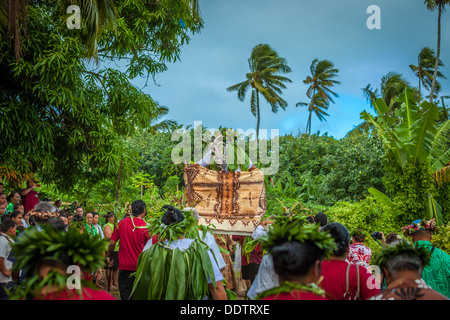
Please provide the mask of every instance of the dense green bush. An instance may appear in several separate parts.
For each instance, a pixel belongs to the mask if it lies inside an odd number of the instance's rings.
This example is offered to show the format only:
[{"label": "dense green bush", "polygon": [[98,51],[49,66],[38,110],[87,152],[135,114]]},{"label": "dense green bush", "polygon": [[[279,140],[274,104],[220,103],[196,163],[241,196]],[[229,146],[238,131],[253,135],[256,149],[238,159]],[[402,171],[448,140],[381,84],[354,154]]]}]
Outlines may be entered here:
[{"label": "dense green bush", "polygon": [[417,165],[408,164],[401,170],[394,166],[387,168],[387,174],[383,179],[387,192],[391,196],[394,203],[393,210],[395,214],[395,219],[396,223],[402,226],[408,224],[417,219],[429,218],[428,207],[428,195],[433,193],[435,186],[431,169],[427,163],[415,164]]},{"label": "dense green bush", "polygon": [[438,248],[450,254],[450,223],[449,223],[442,225],[439,229],[438,233],[434,235],[433,236],[431,241],[433,245],[434,245]]},{"label": "dense green bush", "polygon": [[399,234],[401,234],[401,229],[395,222],[393,218],[394,215],[383,205],[379,204],[370,196],[358,202],[348,202],[342,201],[338,202],[333,206],[324,212],[328,215],[329,222],[338,222],[345,226],[351,234],[356,230],[359,229],[363,230],[366,237],[365,243],[375,252],[380,248],[380,245],[371,238],[370,234],[375,231],[381,231],[386,235],[392,232]]}]

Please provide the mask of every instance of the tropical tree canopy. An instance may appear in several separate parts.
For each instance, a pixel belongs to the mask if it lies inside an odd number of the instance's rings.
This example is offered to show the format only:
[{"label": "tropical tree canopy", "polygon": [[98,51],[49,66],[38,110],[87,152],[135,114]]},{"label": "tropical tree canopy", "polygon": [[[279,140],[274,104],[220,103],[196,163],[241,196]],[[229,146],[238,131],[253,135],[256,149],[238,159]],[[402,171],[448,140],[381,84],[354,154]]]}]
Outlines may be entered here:
[{"label": "tropical tree canopy", "polygon": [[[178,60],[182,46],[190,41],[189,35],[198,32],[202,26],[202,21],[192,10],[192,1],[167,0],[151,3],[135,0],[114,2],[115,20],[106,20],[97,30],[96,41],[99,65],[90,64],[86,54],[86,30],[69,29],[66,24],[67,14],[61,15],[61,2],[34,2],[26,8],[27,37],[22,37],[23,55],[18,59],[6,36],[7,28],[0,29],[2,36],[0,40],[0,68],[2,76],[0,83],[0,115],[2,172],[10,172],[9,177],[15,177],[18,182],[31,173],[38,173],[43,182],[51,182],[61,189],[68,188],[85,179],[94,183],[108,176],[116,175],[123,155],[126,161],[132,159],[127,153],[124,139],[138,129],[150,130],[167,110],[140,89],[131,84],[130,79],[138,77],[151,77],[166,70],[166,63]],[[126,67],[116,68],[110,67],[112,61]],[[94,6],[91,10],[102,9]],[[98,12],[97,17],[105,13]]]}]

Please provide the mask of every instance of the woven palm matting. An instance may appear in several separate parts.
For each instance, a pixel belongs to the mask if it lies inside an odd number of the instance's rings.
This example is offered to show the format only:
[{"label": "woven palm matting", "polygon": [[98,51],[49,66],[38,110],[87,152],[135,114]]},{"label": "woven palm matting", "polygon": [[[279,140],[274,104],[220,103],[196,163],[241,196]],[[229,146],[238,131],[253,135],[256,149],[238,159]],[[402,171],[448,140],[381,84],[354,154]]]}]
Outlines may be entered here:
[{"label": "woven palm matting", "polygon": [[214,171],[203,167],[195,166],[190,166],[184,169],[184,179],[186,187],[186,195],[188,203],[193,203],[200,216],[199,224],[207,226],[211,224],[215,226],[213,229],[215,233],[228,234],[251,234],[259,223],[266,210],[266,199],[263,172],[257,169],[249,172],[228,172]]}]

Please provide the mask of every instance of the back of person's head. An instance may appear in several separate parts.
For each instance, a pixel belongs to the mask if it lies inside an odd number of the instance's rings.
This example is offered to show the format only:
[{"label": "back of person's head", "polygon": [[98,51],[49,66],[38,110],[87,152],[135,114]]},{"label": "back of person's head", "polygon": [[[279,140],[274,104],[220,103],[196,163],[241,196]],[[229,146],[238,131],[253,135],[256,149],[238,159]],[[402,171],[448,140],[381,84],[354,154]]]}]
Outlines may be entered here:
[{"label": "back of person's head", "polygon": [[430,240],[432,237],[432,232],[429,230],[428,230],[422,229],[424,230],[419,230],[415,232],[414,231],[413,237],[415,241],[422,240]]},{"label": "back of person's head", "polygon": [[328,224],[321,229],[324,231],[326,231],[330,233],[330,234],[334,239],[336,244],[336,248],[333,253],[334,256],[340,257],[347,253],[346,252],[349,246],[350,236],[348,231],[346,227],[339,223],[335,222]]},{"label": "back of person's head", "polygon": [[49,220],[48,218],[47,224],[51,225],[55,230],[65,231],[66,230],[66,226],[64,222],[61,218],[50,218]]},{"label": "back of person's head", "polygon": [[5,233],[12,228],[13,228],[17,225],[16,224],[11,218],[6,218],[8,219],[3,220],[0,226],[0,232]]},{"label": "back of person's head", "polygon": [[144,213],[146,209],[146,203],[142,200],[135,200],[131,205],[132,215],[134,216],[138,216]]},{"label": "back of person's head", "polygon": [[395,233],[391,233],[386,236],[386,243],[389,244],[393,243],[393,242],[398,240],[398,235]]},{"label": "back of person's head", "polygon": [[34,211],[43,212],[53,213],[57,210],[56,209],[50,202],[46,201],[42,201],[35,205],[34,210]]},{"label": "back of person's head", "polygon": [[[423,262],[420,257],[416,255],[406,254],[399,254],[394,256],[393,256],[387,260],[384,266],[391,275],[395,276],[399,272],[405,271],[409,271],[416,272],[419,277],[421,276],[423,267]],[[394,246],[399,242],[395,241],[391,244]]]},{"label": "back of person's head", "polygon": [[356,242],[362,242],[364,241],[366,236],[364,235],[363,230],[359,229],[358,229],[353,232],[352,237]]},{"label": "back of person's head", "polygon": [[165,211],[161,219],[161,220],[165,225],[169,225],[181,222],[184,220],[184,216],[181,211],[174,207],[172,206],[166,205],[161,209],[165,210]]},{"label": "back of person's head", "polygon": [[315,216],[314,218],[314,222],[317,224],[322,227],[328,224],[328,219],[326,215],[322,212],[318,212]]},{"label": "back of person's head", "polygon": [[274,269],[276,273],[288,281],[308,274],[315,262],[323,258],[323,251],[314,244],[310,242],[302,242],[295,241],[291,242],[286,242],[273,248],[271,252],[271,255],[273,259]]}]

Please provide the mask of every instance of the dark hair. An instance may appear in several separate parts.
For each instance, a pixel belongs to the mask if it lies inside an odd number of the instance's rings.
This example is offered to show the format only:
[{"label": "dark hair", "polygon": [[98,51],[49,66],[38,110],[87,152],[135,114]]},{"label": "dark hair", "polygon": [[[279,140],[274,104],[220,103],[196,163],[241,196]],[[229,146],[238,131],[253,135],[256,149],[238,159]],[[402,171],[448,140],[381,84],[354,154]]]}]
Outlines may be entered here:
[{"label": "dark hair", "polygon": [[48,218],[47,224],[51,225],[53,229],[57,230],[64,231],[66,230],[66,226],[61,218],[50,218],[49,220]]},{"label": "dark hair", "polygon": [[352,237],[353,238],[358,242],[362,242],[364,241],[366,236],[364,235],[362,230],[360,229],[358,229],[353,232]]},{"label": "dark hair", "polygon": [[114,213],[115,212],[110,211],[108,212],[107,213],[102,215],[103,218],[105,218],[105,223],[108,223],[108,221],[110,218],[115,216]]},{"label": "dark hair", "polygon": [[314,222],[314,217],[313,217],[309,215],[306,217],[306,221],[309,223],[314,223],[315,221]]},{"label": "dark hair", "polygon": [[314,219],[315,223],[322,227],[328,224],[328,219],[326,215],[322,212],[318,212],[315,216]]},{"label": "dark hair", "polygon": [[15,212],[20,206],[24,206],[23,203],[16,203],[18,204],[14,204],[13,209]]},{"label": "dark hair", "polygon": [[335,222],[328,224],[321,229],[324,231],[326,231],[330,233],[330,234],[334,239],[336,244],[336,248],[333,253],[334,256],[343,256],[346,252],[349,246],[350,237],[347,228],[345,228],[342,224]]},{"label": "dark hair", "polygon": [[14,211],[10,214],[11,219],[18,217],[16,216],[23,214],[19,211],[16,210]]},{"label": "dark hair", "polygon": [[161,219],[161,220],[164,224],[169,225],[176,223],[178,223],[184,220],[184,216],[181,211],[174,207],[173,206],[165,205],[162,209],[166,210]]},{"label": "dark hair", "polygon": [[395,233],[391,233],[387,235],[386,238],[386,243],[389,244],[397,240],[398,238],[397,234]]},{"label": "dark hair", "polygon": [[287,242],[273,248],[271,252],[271,255],[273,259],[274,269],[277,274],[288,281],[297,277],[305,275],[310,271],[316,261],[322,259],[324,252],[311,242],[306,242],[302,243],[297,241]]},{"label": "dark hair", "polygon": [[17,191],[11,191],[11,192],[7,197],[7,201],[10,202],[11,202],[11,198],[16,194],[20,194],[19,195],[21,194]]},{"label": "dark hair", "polygon": [[81,216],[76,214],[76,215],[73,216],[73,222],[80,222],[84,221],[84,217]]},{"label": "dark hair", "polygon": [[134,200],[136,201],[132,202],[131,207],[133,216],[138,216],[145,212],[146,207],[146,203],[142,200]]},{"label": "dark hair", "polygon": [[5,218],[7,219],[3,220],[0,226],[0,231],[4,233],[8,231],[11,228],[15,227],[17,224],[10,218]]}]

